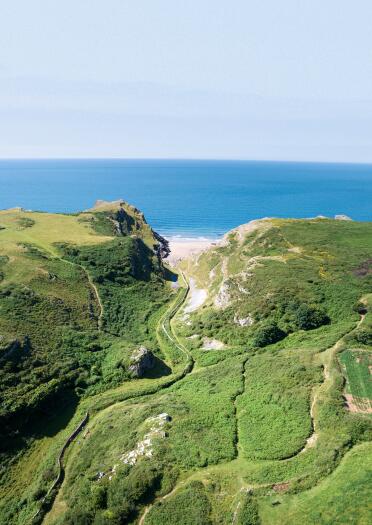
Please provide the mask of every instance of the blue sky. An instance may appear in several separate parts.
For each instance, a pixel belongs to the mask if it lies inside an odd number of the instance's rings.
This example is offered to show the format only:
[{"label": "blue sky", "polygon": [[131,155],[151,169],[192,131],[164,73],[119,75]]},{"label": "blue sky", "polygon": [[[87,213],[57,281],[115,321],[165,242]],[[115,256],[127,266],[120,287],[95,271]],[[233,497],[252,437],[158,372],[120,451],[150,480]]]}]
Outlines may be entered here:
[{"label": "blue sky", "polygon": [[372,2],[368,0],[197,0],[63,0],[2,0],[0,21],[0,157],[131,157],[228,158],[372,162]]}]

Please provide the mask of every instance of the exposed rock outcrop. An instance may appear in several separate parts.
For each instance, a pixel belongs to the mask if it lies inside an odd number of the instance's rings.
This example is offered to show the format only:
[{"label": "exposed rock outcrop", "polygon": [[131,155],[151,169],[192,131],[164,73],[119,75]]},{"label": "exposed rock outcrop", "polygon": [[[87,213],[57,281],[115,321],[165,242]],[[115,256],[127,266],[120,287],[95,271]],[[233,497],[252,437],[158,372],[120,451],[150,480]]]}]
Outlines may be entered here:
[{"label": "exposed rock outcrop", "polygon": [[169,245],[169,241],[156,232],[154,231],[153,230],[153,234],[155,238],[158,242],[158,244],[154,246],[154,249],[159,258],[164,259],[169,256],[169,255],[171,251]]},{"label": "exposed rock outcrop", "polygon": [[335,215],[335,220],[352,221],[352,220],[349,216],[342,214],[338,214],[340,215]]},{"label": "exposed rock outcrop", "polygon": [[155,365],[155,358],[152,352],[145,347],[141,346],[136,350],[134,351],[131,357],[131,363],[129,367],[129,372],[131,373],[132,377],[139,378],[143,377],[147,370],[152,369]]},{"label": "exposed rock outcrop", "polygon": [[141,456],[149,457],[153,457],[153,441],[157,438],[166,438],[166,433],[163,429],[165,424],[171,421],[171,417],[166,413],[162,413],[157,416],[154,416],[147,419],[147,422],[151,424],[149,432],[145,434],[143,439],[137,443],[136,448],[123,454],[120,459],[124,463],[133,466]]},{"label": "exposed rock outcrop", "polygon": [[148,224],[143,213],[135,207],[129,204],[122,199],[110,202],[101,200],[97,200],[94,206],[91,210],[86,210],[105,214],[113,225],[115,234],[119,236],[134,235],[146,232],[146,235],[152,235],[154,241],[153,250],[160,260],[165,259],[170,253],[169,242],[163,237],[152,229]]},{"label": "exposed rock outcrop", "polygon": [[223,281],[216,296],[214,301],[214,305],[218,308],[224,309],[225,308],[229,305],[231,298],[230,296],[229,285],[226,281]]},{"label": "exposed rock outcrop", "polygon": [[126,203],[122,202],[119,205],[117,210],[111,213],[110,218],[115,226],[116,234],[124,236],[129,234],[134,233],[142,228],[144,224],[147,224],[142,212],[131,206],[131,214],[125,209]]},{"label": "exposed rock outcrop", "polygon": [[242,327],[249,326],[251,326],[254,322],[254,321],[253,317],[249,314],[247,317],[243,318],[242,318],[237,315],[234,316],[234,323]]},{"label": "exposed rock outcrop", "polygon": [[204,336],[202,349],[205,350],[220,350],[224,348],[225,347],[224,343],[218,340],[205,337]]}]

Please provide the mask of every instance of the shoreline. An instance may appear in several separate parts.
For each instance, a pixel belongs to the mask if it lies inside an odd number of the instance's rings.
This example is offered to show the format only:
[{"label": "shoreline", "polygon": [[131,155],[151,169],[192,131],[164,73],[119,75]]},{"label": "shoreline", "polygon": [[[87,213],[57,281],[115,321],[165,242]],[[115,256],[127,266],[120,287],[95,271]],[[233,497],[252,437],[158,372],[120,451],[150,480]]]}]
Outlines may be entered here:
[{"label": "shoreline", "polygon": [[165,237],[169,243],[170,255],[165,260],[169,265],[174,266],[178,264],[181,260],[200,253],[211,246],[215,245],[221,240],[217,238],[197,237],[193,238],[191,237],[171,236],[169,237]]}]

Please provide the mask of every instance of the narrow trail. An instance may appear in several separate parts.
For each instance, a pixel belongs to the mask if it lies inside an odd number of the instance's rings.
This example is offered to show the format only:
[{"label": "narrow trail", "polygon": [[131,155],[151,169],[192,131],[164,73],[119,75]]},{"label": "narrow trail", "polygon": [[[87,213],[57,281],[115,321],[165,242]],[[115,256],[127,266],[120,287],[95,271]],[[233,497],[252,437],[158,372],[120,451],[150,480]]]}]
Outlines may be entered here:
[{"label": "narrow trail", "polygon": [[316,406],[320,395],[323,390],[327,389],[330,378],[331,378],[329,368],[335,356],[342,346],[345,336],[348,335],[358,329],[364,321],[366,314],[361,314],[359,319],[354,328],[344,335],[331,347],[325,352],[329,354],[328,362],[323,363],[323,369],[324,379],[320,386],[315,387],[315,392],[312,399],[310,410],[311,421],[313,430],[312,434],[307,439],[305,446],[300,450],[299,455],[305,452],[311,447],[315,446],[319,436],[315,414]]},{"label": "narrow trail", "polygon": [[86,276],[90,286],[93,289],[94,295],[99,306],[99,313],[97,321],[98,329],[101,330],[102,328],[102,320],[104,311],[100,296],[97,287],[93,281],[89,273],[86,268],[82,265],[65,259],[56,253],[51,250],[46,250],[52,257],[59,260],[64,263],[71,265],[69,266],[79,267],[83,271]]},{"label": "narrow trail", "polygon": [[359,328],[365,319],[366,315],[367,314],[361,314],[361,317],[358,323],[357,322],[357,327],[355,328]]},{"label": "narrow trail", "polygon": [[75,429],[69,436],[64,443],[61,449],[57,459],[58,463],[58,473],[56,478],[51,486],[41,501],[40,506],[36,513],[32,516],[31,521],[33,521],[42,511],[44,502],[47,500],[54,490],[58,490],[59,487],[63,481],[65,473],[63,461],[65,453],[70,444],[75,440],[77,436],[82,430],[85,426],[88,421],[89,417],[89,413],[87,412],[82,420]]},{"label": "narrow trail", "polygon": [[183,480],[183,481],[176,485],[170,492],[163,496],[156,498],[151,504],[146,507],[138,522],[138,525],[143,525],[145,521],[147,515],[155,503],[159,502],[160,501],[164,501],[173,495],[181,486],[185,484],[187,480]]},{"label": "narrow trail", "polygon": [[[236,440],[234,444],[236,453],[236,460],[240,454],[239,439],[239,425],[237,415],[237,408],[236,404],[237,400],[240,396],[244,394],[245,390],[246,376],[246,364],[248,360],[248,357],[242,361],[242,387],[237,392],[237,393],[232,401],[234,408],[234,413],[236,424]],[[186,479],[184,479],[175,485],[171,491],[165,495],[155,498],[152,503],[146,506],[138,522],[138,525],[144,525],[146,517],[149,512],[154,505],[159,502],[164,501],[175,494],[181,487],[185,485],[188,480],[195,474],[191,473]]]},{"label": "narrow trail", "polygon": [[[180,343],[172,330],[171,321],[184,304],[188,296],[189,290],[188,282],[182,271],[181,273],[182,277],[186,286],[185,294],[181,302],[171,305],[159,322],[162,330],[173,345],[187,357],[187,363],[183,371],[179,376],[159,387],[159,391],[170,387],[182,379],[192,371],[194,364],[194,359],[188,351],[185,346]],[[56,489],[53,499],[53,504],[48,512],[52,512],[54,503],[64,480],[65,474],[65,469],[63,463],[63,458],[66,451],[69,446],[89,420],[88,411],[84,418],[76,429],[72,433],[65,442],[58,457],[58,462],[59,470],[57,478],[42,501],[43,501]],[[135,392],[132,396],[128,396],[125,401],[135,398],[141,398]],[[42,504],[38,511],[32,518],[32,520],[42,512]],[[118,401],[103,409],[111,408],[122,401]],[[103,411],[99,410],[91,420],[92,421]],[[165,324],[168,320],[171,334],[167,329]],[[98,299],[99,296],[94,284],[90,283],[95,288]],[[72,264],[70,261],[64,261]],[[158,342],[161,346],[161,341]]]},{"label": "narrow trail", "polygon": [[[248,356],[242,363],[242,389],[237,394],[233,402],[234,408],[234,412],[236,424],[236,441],[235,445],[236,455],[237,460],[241,455],[240,437],[239,425],[238,408],[237,406],[238,398],[245,394],[246,386],[246,382],[247,378],[246,373],[246,366],[249,359]],[[241,503],[239,499],[232,517],[232,525],[235,525],[238,515],[238,513]]]},{"label": "narrow trail", "polygon": [[97,321],[97,325],[99,330],[102,330],[102,323],[103,315],[104,311],[103,306],[97,287],[93,281],[89,273],[83,265],[69,261],[68,260],[61,257],[56,257],[61,261],[77,267],[81,268],[84,273],[86,276],[91,288],[93,289],[94,295],[99,306],[99,313]]},{"label": "narrow trail", "polygon": [[241,452],[240,441],[238,409],[237,406],[238,398],[244,395],[246,387],[246,367],[249,357],[246,357],[242,362],[242,388],[237,393],[234,399],[233,398],[234,413],[236,424],[236,441],[235,445],[236,455],[236,459],[240,458],[239,457]]},{"label": "narrow trail", "polygon": [[[320,385],[315,387],[315,392],[312,398],[310,410],[310,414],[312,422],[313,432],[306,442],[305,446],[298,452],[291,457],[279,461],[286,461],[289,459],[293,459],[315,445],[318,438],[318,432],[315,411],[318,400],[321,392],[329,387],[329,383],[331,376],[329,368],[335,356],[342,346],[345,336],[349,334],[360,327],[366,315],[361,315],[361,319],[357,323],[354,328],[340,338],[334,345],[324,352],[325,356],[328,352],[328,357],[327,362],[323,364],[323,368],[324,380]],[[194,471],[190,476],[176,484],[170,492],[164,496],[156,498],[151,504],[146,507],[138,522],[138,525],[144,525],[147,515],[156,502],[163,501],[172,496],[181,488],[186,484],[188,480],[194,478],[196,473]],[[238,459],[240,455],[241,449],[239,445],[239,424],[237,414],[237,409],[236,404],[239,397],[244,394],[246,386],[246,365],[249,358],[243,361],[243,388],[236,396],[234,400],[234,405],[237,424],[236,429],[237,434],[236,448],[237,456],[234,461]],[[232,516],[232,525],[236,523],[238,513],[241,502],[239,500]],[[232,462],[227,462],[212,466],[211,471],[215,467],[227,466]],[[270,488],[273,484],[269,483],[259,485],[260,488],[265,487]],[[204,471],[206,475],[210,467],[207,467]],[[242,486],[241,491],[246,489]]]},{"label": "narrow trail", "polygon": [[77,265],[82,268],[85,273],[90,284],[94,291],[95,296],[99,306],[100,311],[99,314],[97,322],[98,328],[100,330],[102,330],[102,322],[104,310],[98,290],[91,277],[87,270],[81,265]]},{"label": "narrow trail", "polygon": [[[190,289],[189,284],[183,272],[181,270],[180,273],[186,286],[186,292],[182,302],[178,307],[177,304],[175,309],[170,311],[161,322],[161,326],[162,330],[166,336],[176,348],[182,352],[186,357],[191,366],[190,373],[194,365],[194,361],[190,353],[182,343],[178,339],[173,330],[171,325],[171,321],[184,304],[188,296]],[[167,321],[169,321],[170,331],[168,331],[165,325]]]}]

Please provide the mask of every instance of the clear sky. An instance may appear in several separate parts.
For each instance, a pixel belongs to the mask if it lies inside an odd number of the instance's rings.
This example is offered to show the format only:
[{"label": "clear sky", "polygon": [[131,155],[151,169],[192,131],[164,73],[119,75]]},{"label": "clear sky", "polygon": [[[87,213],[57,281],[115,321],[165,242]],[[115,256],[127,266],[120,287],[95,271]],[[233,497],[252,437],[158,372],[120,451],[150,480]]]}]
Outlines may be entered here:
[{"label": "clear sky", "polygon": [[137,157],[228,158],[372,162],[372,0],[27,0],[2,0],[0,14],[0,157]]}]

